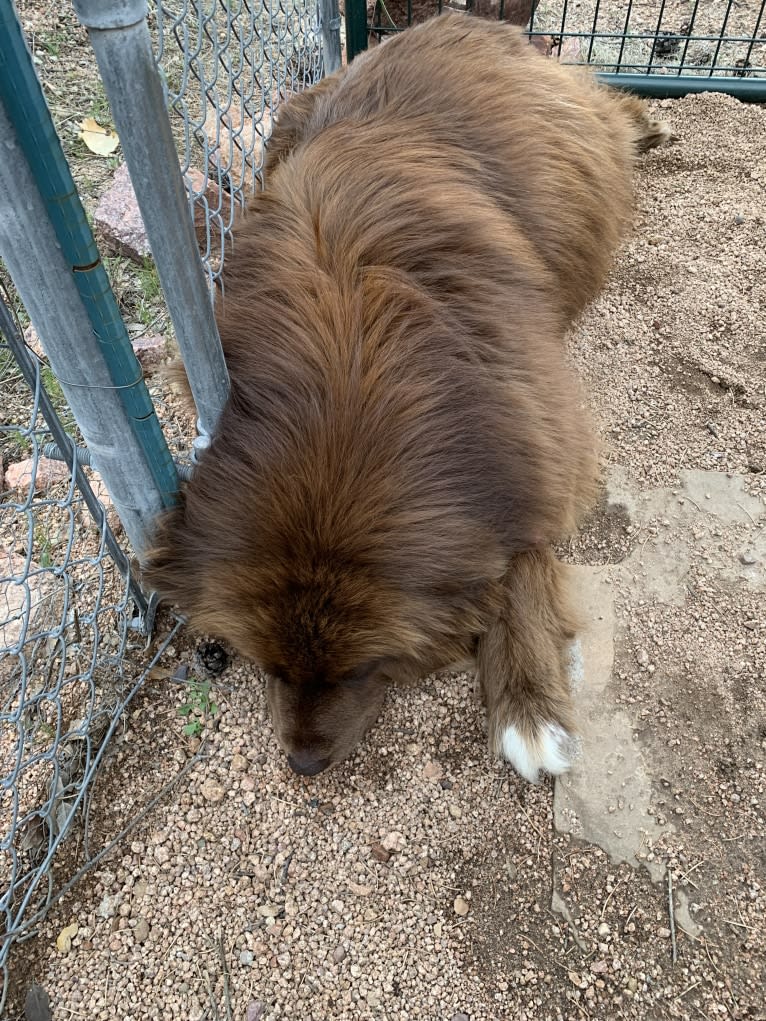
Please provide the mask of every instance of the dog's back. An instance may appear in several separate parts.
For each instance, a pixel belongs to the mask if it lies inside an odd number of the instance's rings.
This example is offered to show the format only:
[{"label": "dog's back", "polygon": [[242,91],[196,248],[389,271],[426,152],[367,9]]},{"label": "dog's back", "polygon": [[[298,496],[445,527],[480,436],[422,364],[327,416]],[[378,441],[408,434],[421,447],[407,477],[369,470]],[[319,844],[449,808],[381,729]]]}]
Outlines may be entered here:
[{"label": "dog's back", "polygon": [[[597,87],[589,73],[565,69],[536,52],[517,28],[449,13],[392,39],[384,48],[363,54],[347,69],[287,105],[273,138],[267,170],[277,177],[276,165],[291,151],[290,176],[305,174],[310,187],[318,167],[326,166],[333,176],[346,172],[339,185],[349,221],[362,231],[366,223],[423,216],[423,202],[445,219],[438,205],[438,185],[448,189],[452,225],[469,232],[478,193],[505,215],[504,234],[517,228],[516,236],[507,240],[515,263],[524,262],[517,238],[530,242],[556,293],[552,308],[569,321],[601,288],[616,246],[630,218],[633,151],[647,130],[635,101]],[[494,270],[482,248],[477,255],[488,278]],[[376,237],[370,237],[366,257],[377,259]],[[355,238],[355,252],[363,248],[364,240]]]}]

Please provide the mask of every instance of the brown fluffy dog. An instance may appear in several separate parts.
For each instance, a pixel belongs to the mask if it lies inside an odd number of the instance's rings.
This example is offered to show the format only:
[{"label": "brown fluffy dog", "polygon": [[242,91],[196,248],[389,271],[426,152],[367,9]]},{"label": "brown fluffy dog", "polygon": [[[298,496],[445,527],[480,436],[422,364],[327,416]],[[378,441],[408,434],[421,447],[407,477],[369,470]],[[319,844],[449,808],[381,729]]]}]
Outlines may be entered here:
[{"label": "brown fluffy dog", "polygon": [[218,320],[233,387],[215,437],[179,507],[163,521],[146,569],[151,583],[188,613],[195,626],[225,638],[265,670],[275,731],[295,770],[311,775],[348,755],[378,715],[387,682],[414,679],[459,661],[475,661],[487,707],[491,746],[528,778],[565,769],[573,720],[566,663],[574,626],[550,544],[572,530],[594,492],[594,444],[576,383],[565,364],[563,338],[572,321],[600,288],[631,214],[631,172],[635,152],[667,137],[637,100],[618,96],[540,56],[515,28],[448,14],[408,31],[285,105],[270,145],[266,191],[253,199],[226,267]]}]

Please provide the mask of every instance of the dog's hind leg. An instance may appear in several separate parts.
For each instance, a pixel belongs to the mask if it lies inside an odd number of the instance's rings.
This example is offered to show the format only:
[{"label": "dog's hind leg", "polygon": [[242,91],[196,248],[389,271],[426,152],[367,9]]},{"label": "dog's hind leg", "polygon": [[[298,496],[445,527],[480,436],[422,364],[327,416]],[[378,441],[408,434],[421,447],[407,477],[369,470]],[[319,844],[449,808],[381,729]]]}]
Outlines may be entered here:
[{"label": "dog's hind leg", "polygon": [[515,557],[502,581],[501,604],[497,617],[478,641],[477,666],[488,715],[490,745],[493,752],[505,758],[528,780],[536,782],[541,771],[556,775],[569,768],[575,744],[573,707],[570,692],[571,645],[577,625],[566,599],[562,568],[548,548],[519,554]]}]

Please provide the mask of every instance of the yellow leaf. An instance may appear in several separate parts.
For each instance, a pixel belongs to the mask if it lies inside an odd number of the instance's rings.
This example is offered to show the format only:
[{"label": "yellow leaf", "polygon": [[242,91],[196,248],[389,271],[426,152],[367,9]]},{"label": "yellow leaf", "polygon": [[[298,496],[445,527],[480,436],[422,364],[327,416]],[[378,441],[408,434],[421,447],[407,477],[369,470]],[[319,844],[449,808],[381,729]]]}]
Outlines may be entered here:
[{"label": "yellow leaf", "polygon": [[56,940],[57,949],[63,954],[68,954],[71,949],[72,938],[78,933],[78,925],[73,923],[62,930]]},{"label": "yellow leaf", "polygon": [[101,126],[92,118],[87,118],[80,123],[81,132],[79,136],[90,151],[98,155],[107,156],[113,153],[119,145],[119,139],[117,134]]}]

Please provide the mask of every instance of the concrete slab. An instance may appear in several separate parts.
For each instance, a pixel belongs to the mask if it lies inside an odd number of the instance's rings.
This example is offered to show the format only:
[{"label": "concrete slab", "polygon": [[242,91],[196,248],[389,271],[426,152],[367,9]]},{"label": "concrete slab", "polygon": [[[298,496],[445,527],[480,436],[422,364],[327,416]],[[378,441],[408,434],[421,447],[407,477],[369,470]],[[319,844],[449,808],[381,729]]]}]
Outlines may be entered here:
[{"label": "concrete slab", "polygon": [[[681,473],[678,487],[635,493],[624,472],[617,471],[609,482],[609,502],[626,508],[639,539],[632,554],[623,563],[601,567],[571,567],[571,584],[584,624],[572,670],[582,735],[582,755],[570,773],[556,780],[553,818],[558,831],[601,846],[615,863],[644,864],[655,883],[665,876],[665,863],[646,859],[647,845],[675,829],[670,822],[660,826],[651,812],[653,785],[652,765],[635,739],[633,721],[615,699],[612,678],[616,644],[621,640],[615,609],[647,604],[681,606],[688,598],[687,578],[692,563],[734,586],[766,589],[766,509],[761,501],[746,492],[742,478],[714,472],[690,471]],[[689,935],[698,936],[701,929],[691,917],[685,892],[677,891],[677,922]],[[551,907],[563,915],[561,897]]]},{"label": "concrete slab", "polygon": [[[571,569],[571,583],[585,627],[580,639],[584,679],[575,688],[582,731],[582,756],[570,773],[559,778],[555,787],[554,820],[557,830],[601,846],[615,862],[639,863],[636,856],[649,839],[655,840],[665,832],[648,812],[651,801],[651,778],[640,749],[633,739],[631,720],[615,703],[609,692],[614,658],[615,624],[613,586],[609,568],[576,567]],[[656,862],[645,862],[654,880],[662,879],[665,867]]]}]

